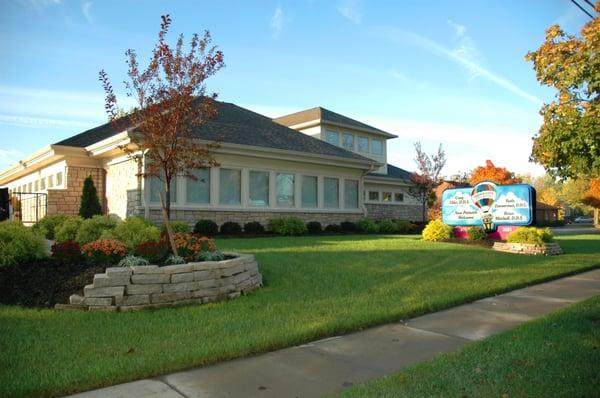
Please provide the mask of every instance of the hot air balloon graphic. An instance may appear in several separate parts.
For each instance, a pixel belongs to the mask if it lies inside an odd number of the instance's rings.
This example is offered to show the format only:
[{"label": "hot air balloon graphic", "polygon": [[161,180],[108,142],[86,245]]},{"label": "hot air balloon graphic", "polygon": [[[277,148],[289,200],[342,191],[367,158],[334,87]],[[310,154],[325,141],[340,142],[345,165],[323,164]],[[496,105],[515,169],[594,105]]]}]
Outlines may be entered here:
[{"label": "hot air balloon graphic", "polygon": [[495,201],[496,197],[496,184],[489,182],[481,182],[474,187],[471,192],[471,199],[474,205],[479,209],[482,214],[481,218],[485,231],[493,231],[493,218],[490,212]]}]

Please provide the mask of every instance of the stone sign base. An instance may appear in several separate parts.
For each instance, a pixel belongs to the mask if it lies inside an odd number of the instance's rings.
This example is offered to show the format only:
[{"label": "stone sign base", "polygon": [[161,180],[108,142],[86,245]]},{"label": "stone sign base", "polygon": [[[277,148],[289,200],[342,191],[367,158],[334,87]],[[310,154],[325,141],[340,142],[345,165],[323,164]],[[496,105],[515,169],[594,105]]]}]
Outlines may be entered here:
[{"label": "stone sign base", "polygon": [[262,286],[262,279],[254,254],[224,253],[228,257],[234,258],[221,261],[209,261],[159,267],[158,265],[107,268],[104,274],[95,274],[93,284],[84,287],[84,296],[70,295],[70,304],[56,304],[55,308],[106,311],[133,311],[150,308],[159,308],[190,304],[201,304],[238,297]]},{"label": "stone sign base", "polygon": [[546,243],[540,246],[532,244],[513,243],[503,242],[494,242],[492,249],[499,251],[506,252],[521,254],[536,255],[556,255],[563,254],[562,248],[556,243]]}]

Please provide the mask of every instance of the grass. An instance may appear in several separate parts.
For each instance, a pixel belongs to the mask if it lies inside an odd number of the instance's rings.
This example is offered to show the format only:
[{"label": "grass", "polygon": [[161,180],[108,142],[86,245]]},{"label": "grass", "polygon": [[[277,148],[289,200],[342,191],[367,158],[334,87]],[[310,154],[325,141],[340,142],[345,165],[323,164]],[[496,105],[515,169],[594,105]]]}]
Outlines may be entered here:
[{"label": "grass", "polygon": [[341,393],[339,398],[378,397],[576,397],[597,397],[600,390],[600,295],[540,319],[526,323],[517,328],[464,347],[456,352],[441,355],[431,360],[407,368],[396,374],[384,377],[362,385],[355,386]]},{"label": "grass", "polygon": [[266,286],[248,296],[222,303],[130,313],[65,312],[0,305],[0,396],[55,396],[165,373],[292,345],[434,311],[529,284],[600,266],[599,246],[600,235],[565,236],[557,239],[567,254],[554,257],[534,257],[495,252],[484,248],[446,243],[428,243],[411,236],[391,236],[372,235],[280,238],[228,239],[217,242],[222,249],[256,253]]}]

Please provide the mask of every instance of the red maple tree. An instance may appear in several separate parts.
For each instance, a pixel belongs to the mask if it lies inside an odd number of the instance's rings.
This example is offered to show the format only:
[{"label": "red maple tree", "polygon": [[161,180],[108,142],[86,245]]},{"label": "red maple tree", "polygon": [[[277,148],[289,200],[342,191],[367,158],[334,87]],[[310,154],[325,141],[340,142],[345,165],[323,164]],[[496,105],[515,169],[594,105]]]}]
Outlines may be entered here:
[{"label": "red maple tree", "polygon": [[496,167],[491,160],[486,160],[486,165],[476,167],[471,173],[470,179],[469,181],[471,185],[475,185],[480,182],[485,181],[490,181],[500,185],[520,183],[523,181],[514,175],[514,173],[509,171],[503,167]]}]

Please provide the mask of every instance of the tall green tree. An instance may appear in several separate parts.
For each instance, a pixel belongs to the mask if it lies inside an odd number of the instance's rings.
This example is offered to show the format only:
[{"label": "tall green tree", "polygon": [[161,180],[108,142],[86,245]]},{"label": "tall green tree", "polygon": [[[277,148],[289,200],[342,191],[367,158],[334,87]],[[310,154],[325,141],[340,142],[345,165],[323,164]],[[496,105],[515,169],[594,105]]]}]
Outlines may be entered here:
[{"label": "tall green tree", "polygon": [[95,186],[91,174],[84,181],[79,212],[79,215],[84,218],[90,218],[95,215],[99,215],[102,214],[102,210],[100,202],[97,194],[97,190]]},{"label": "tall green tree", "polygon": [[[600,175],[600,17],[596,17],[582,28],[580,36],[567,35],[557,24],[547,29],[545,40],[538,50],[529,52],[524,59],[533,62],[538,81],[557,90],[555,101],[543,106],[540,113],[543,117],[543,124],[534,139],[531,159],[543,165],[550,174],[562,178],[576,178],[584,176],[592,177]],[[600,12],[600,0],[595,5],[596,11]]]}]

